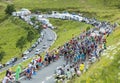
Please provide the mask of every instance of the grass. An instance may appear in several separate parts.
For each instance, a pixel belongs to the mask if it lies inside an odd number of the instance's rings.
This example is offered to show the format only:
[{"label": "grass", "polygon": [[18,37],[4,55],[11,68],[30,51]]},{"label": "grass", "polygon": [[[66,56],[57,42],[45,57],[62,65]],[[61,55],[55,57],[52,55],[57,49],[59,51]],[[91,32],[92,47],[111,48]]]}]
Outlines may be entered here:
[{"label": "grass", "polygon": [[[55,10],[64,11],[64,10],[72,12],[80,12],[87,16],[92,17],[90,16],[95,17],[96,17],[100,19],[101,20],[105,20],[113,22],[115,21],[119,22],[120,18],[119,20],[120,13],[119,15],[119,10],[115,7],[106,7],[103,2],[103,0],[98,0],[100,1],[94,0],[92,0],[92,3],[91,0],[76,0],[72,1],[66,0],[37,0],[33,1],[29,0],[22,0],[24,1],[18,0],[13,0],[13,1],[11,0],[6,2],[6,1],[1,0],[0,3],[0,11],[1,9],[0,16],[2,27],[1,25],[0,28],[7,26],[5,25],[10,25],[6,27],[13,28],[11,27],[15,28],[12,26],[20,27],[22,26],[19,26],[13,23],[7,23],[11,20],[8,21],[9,18],[6,17],[4,12],[4,8],[5,9],[7,4],[13,3],[18,11],[21,8],[27,8],[34,11],[36,10],[45,11]],[[59,37],[57,41],[56,40],[56,44],[51,47],[51,49],[58,46],[63,44],[68,40],[71,38],[72,38],[70,33],[75,34],[79,34],[80,29],[79,28],[79,24],[80,23],[77,23],[73,22],[72,25],[70,24],[66,21],[60,23],[64,25],[59,25],[63,28],[61,28],[55,31],[58,32],[58,37]],[[16,54],[15,53],[8,54],[12,51],[10,50],[11,51],[6,53],[11,57],[15,56],[14,55],[18,55],[17,53],[19,53],[20,52],[16,51]],[[54,25],[59,27],[57,22],[51,20],[51,21]],[[66,27],[67,33],[63,31],[61,30]],[[15,51],[16,49],[14,49],[16,47],[11,46]],[[8,44],[8,48],[9,46],[9,44],[8,43],[6,46],[5,50],[7,47]],[[84,28],[84,24],[81,24],[80,26],[83,26]],[[7,31],[3,31],[6,29],[1,30],[4,32],[6,32]],[[65,38],[69,35],[68,39]],[[65,35],[63,36],[63,38],[61,34]],[[72,27],[72,29],[70,32],[70,30]],[[112,19],[113,20],[108,20],[110,19]],[[13,55],[14,56],[11,56],[11,54]],[[62,26],[65,25],[65,27]],[[77,28],[73,29],[75,27]],[[113,13],[116,12],[115,14]],[[71,27],[70,29],[69,26]],[[17,40],[19,37],[16,39]],[[4,62],[6,61],[1,61]],[[85,26],[87,26],[86,24]],[[21,30],[20,32],[22,32]],[[62,33],[60,32],[62,31]],[[14,31],[13,33],[15,33]],[[14,34],[13,36],[15,36]],[[67,40],[64,40],[65,39]]]},{"label": "grass", "polygon": [[[5,51],[7,57],[4,57],[3,60],[5,60],[1,62],[5,63],[3,62],[6,61],[5,62],[11,58],[14,57],[10,55],[12,55],[16,56],[14,55],[18,55],[20,52],[19,53],[19,49],[16,48],[15,44],[18,39],[22,36],[25,36],[27,34],[25,30],[24,29],[19,27],[20,26],[16,26],[12,23],[11,23],[9,19],[5,21],[0,25],[2,27],[0,31],[0,39],[1,39],[0,43],[1,49]],[[14,30],[15,32],[16,33],[13,32]],[[10,26],[12,27],[9,27]]]},{"label": "grass", "polygon": [[5,18],[6,17],[4,12],[6,5],[6,4],[0,1],[0,12],[1,10],[0,15],[0,23],[3,22],[3,21]]},{"label": "grass", "polygon": [[[7,54],[4,58],[7,62],[8,58],[10,58],[14,56],[15,54],[17,57],[20,52],[16,47],[15,49],[15,40],[16,42],[18,38],[23,35],[25,36],[27,31],[22,28],[24,26],[20,26],[20,24],[16,24],[13,22],[11,22],[11,20],[9,17],[7,18],[4,12],[4,8],[5,9],[7,4],[14,3],[17,10],[18,10],[24,7],[25,8],[27,8],[33,11],[39,10],[42,11],[47,12],[52,10],[65,11],[75,12],[79,12],[88,17],[95,17],[98,19],[111,22],[118,22],[120,25],[120,13],[119,9],[120,9],[118,4],[120,4],[120,0],[91,0],[70,0],[31,0],[10,0],[8,1],[0,0],[0,36],[2,39],[0,42],[2,46],[2,50],[6,50],[6,54]],[[77,35],[85,29],[83,28],[89,26],[82,23],[74,22],[70,21],[66,21],[66,20],[62,22],[61,20],[56,20],[50,19],[50,20],[53,24],[53,25],[58,27],[55,31],[57,32],[58,36],[58,38],[54,45],[50,48],[50,50],[64,44],[67,41],[72,38],[72,35],[70,34],[74,34]],[[119,38],[119,30],[118,28],[117,33],[112,34],[108,39],[109,40],[108,45],[111,45],[117,42]],[[90,68],[93,68],[90,72],[92,72],[93,69],[97,72],[97,68],[95,67],[99,67],[102,63],[107,63],[107,61],[103,56],[101,60],[101,61],[94,64],[92,65],[95,66]],[[91,76],[94,75],[88,72],[87,74],[82,76],[84,77],[79,79],[78,77],[78,80],[85,80],[82,78],[90,78],[87,76]],[[29,47],[28,42],[26,46],[26,48]],[[7,41],[9,42],[7,44],[3,42]],[[100,67],[102,72],[102,68],[104,68],[105,67]],[[109,69],[109,67],[111,66],[107,65]],[[18,33],[18,29],[19,27],[19,31]],[[113,63],[115,62],[111,62],[109,63]],[[5,57],[7,57],[7,60],[6,59]],[[10,33],[10,35],[7,34]],[[16,34],[19,33],[19,35]],[[5,36],[3,35],[4,33],[5,35]],[[1,61],[4,62],[6,61]],[[81,31],[80,29],[81,27]],[[0,76],[1,78],[1,74]],[[77,81],[75,82],[77,83]],[[8,40],[7,39],[8,37]]]},{"label": "grass", "polygon": [[[18,20],[18,22],[20,22],[18,23],[16,24],[13,23],[11,19],[14,17],[10,17],[10,18],[6,20],[0,24],[1,28],[0,26],[0,41],[1,39],[0,44],[0,50],[3,50],[5,53],[6,54],[3,58],[1,62],[4,63],[10,59],[10,58],[15,57],[20,57],[21,52],[20,49],[16,48],[16,43],[18,39],[22,36],[26,37],[27,35],[28,30],[25,30],[25,28],[20,26],[20,24],[18,24],[21,23],[23,26],[30,26],[21,20]],[[22,50],[26,50],[30,45],[30,44],[28,41],[24,49]],[[37,33],[37,36],[33,42],[37,39],[38,35]],[[34,28],[33,30],[35,31]],[[15,20],[17,21],[17,19]]]}]

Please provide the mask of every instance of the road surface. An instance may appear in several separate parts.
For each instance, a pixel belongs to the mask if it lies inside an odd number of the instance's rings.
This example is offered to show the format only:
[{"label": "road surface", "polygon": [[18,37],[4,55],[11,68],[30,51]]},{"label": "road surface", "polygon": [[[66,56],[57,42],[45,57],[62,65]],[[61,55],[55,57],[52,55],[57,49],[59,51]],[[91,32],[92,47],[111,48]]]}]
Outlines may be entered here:
[{"label": "road surface", "polygon": [[23,77],[20,81],[22,83],[55,83],[54,76],[55,75],[53,75],[55,70],[58,66],[62,66],[63,64],[64,63],[66,62],[64,60],[62,56],[58,61],[52,63],[46,67],[45,67],[38,71],[36,75],[32,75],[32,79],[30,80],[26,79],[26,81]]}]

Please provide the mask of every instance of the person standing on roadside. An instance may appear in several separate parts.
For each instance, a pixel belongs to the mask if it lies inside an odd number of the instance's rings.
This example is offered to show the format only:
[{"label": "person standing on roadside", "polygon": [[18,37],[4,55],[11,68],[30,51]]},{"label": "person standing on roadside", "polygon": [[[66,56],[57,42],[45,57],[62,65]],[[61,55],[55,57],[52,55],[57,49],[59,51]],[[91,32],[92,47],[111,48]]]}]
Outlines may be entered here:
[{"label": "person standing on roadside", "polygon": [[15,77],[15,79],[17,82],[20,76],[20,74],[22,70],[22,66],[23,65],[19,64],[16,70]]},{"label": "person standing on roadside", "polygon": [[80,68],[79,68],[82,73],[83,73],[84,68],[85,66],[83,62],[81,65],[80,63]]},{"label": "person standing on roadside", "polygon": [[3,80],[2,79],[2,83],[12,83],[11,78],[10,80],[9,76],[5,76]]}]

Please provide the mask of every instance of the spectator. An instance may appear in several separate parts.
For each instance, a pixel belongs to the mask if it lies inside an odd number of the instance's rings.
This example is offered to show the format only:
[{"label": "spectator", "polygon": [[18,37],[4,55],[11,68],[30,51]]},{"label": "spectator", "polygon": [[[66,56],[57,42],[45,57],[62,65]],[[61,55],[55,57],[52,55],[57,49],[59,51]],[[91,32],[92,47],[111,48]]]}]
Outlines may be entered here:
[{"label": "spectator", "polygon": [[80,63],[80,68],[79,68],[82,73],[83,73],[84,67],[85,66],[83,62],[81,65]]},{"label": "spectator", "polygon": [[67,69],[66,74],[67,78],[70,79],[71,79],[72,76],[70,71],[71,70]]},{"label": "spectator", "polygon": [[19,64],[16,70],[16,73],[15,78],[17,82],[18,80],[19,79],[22,68],[22,66],[23,65]]},{"label": "spectator", "polygon": [[70,66],[70,71],[73,77],[74,75],[75,77],[75,73],[74,66]]},{"label": "spectator", "polygon": [[12,69],[8,69],[6,72],[6,76],[9,76],[10,77],[12,73],[11,70]]},{"label": "spectator", "polygon": [[10,76],[5,76],[2,82],[3,83],[12,83],[12,80],[8,77]]},{"label": "spectator", "polygon": [[31,79],[32,71],[32,67],[28,66],[25,72],[26,76],[29,80]]},{"label": "spectator", "polygon": [[45,63],[44,65],[47,66],[48,64],[48,56],[46,55],[44,59]]},{"label": "spectator", "polygon": [[48,64],[50,64],[52,60],[52,58],[50,54],[48,57]]}]

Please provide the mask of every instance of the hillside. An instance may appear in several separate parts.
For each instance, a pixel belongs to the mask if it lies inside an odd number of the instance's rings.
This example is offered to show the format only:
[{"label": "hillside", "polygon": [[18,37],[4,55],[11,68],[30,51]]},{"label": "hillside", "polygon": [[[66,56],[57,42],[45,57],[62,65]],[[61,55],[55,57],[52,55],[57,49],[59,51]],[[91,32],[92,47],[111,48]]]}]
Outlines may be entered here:
[{"label": "hillside", "polygon": [[[5,13],[4,11],[7,5],[7,4],[11,4],[11,3],[15,5],[16,10],[18,10],[22,8],[27,8],[31,10],[33,12],[40,11],[45,13],[53,10],[60,11],[67,11],[77,13],[81,13],[85,16],[92,18],[97,18],[98,20],[112,22],[110,23],[118,22],[119,25],[120,23],[120,0],[21,0],[0,0],[0,50],[5,51],[6,53],[6,55],[1,62],[4,63],[14,56],[19,56],[21,53],[19,49],[15,46],[17,40],[22,36],[26,36],[28,31],[24,29],[24,26],[30,26],[21,20],[18,21],[22,23],[21,24],[19,23],[16,25],[13,20],[12,22],[13,17],[8,17]],[[103,56],[100,61],[92,65],[88,71],[82,76],[80,78],[72,79],[74,80],[70,83],[79,83],[79,81],[83,81],[83,83],[118,83],[119,82],[114,80],[119,80],[116,78],[118,71],[119,73],[118,65],[120,64],[114,64],[119,61],[119,52],[117,52],[114,56],[114,60],[109,61],[109,59],[108,59]],[[83,23],[79,24],[80,23],[69,21],[71,22],[65,21],[63,22],[60,20],[50,19],[50,20],[54,26],[59,26],[58,30],[54,30],[56,31],[58,36],[60,37],[51,48],[52,49],[61,45],[65,42],[71,38],[70,36],[69,38],[70,33],[73,31],[74,34],[78,35],[80,30],[79,28],[85,27],[89,26]],[[106,46],[112,45],[116,46],[116,43],[120,42],[118,40],[120,36],[120,31],[119,26],[118,28],[108,39],[108,45]],[[23,49],[26,50],[30,46],[28,42],[27,41],[26,47]],[[69,34],[64,33],[64,26],[67,29]],[[37,39],[38,35],[37,33],[34,41],[33,42]],[[96,75],[97,75],[95,79],[91,79]],[[31,26],[31,30],[32,28],[36,33],[36,29],[35,31]],[[76,29],[73,29],[75,25]],[[65,36],[61,35],[64,34]],[[106,78],[105,79],[105,80],[102,79]],[[118,48],[120,47],[119,45]],[[113,54],[108,54],[111,55]],[[102,74],[100,73],[103,72]],[[72,27],[71,25],[72,23]],[[93,71],[94,69],[94,73]]]}]

